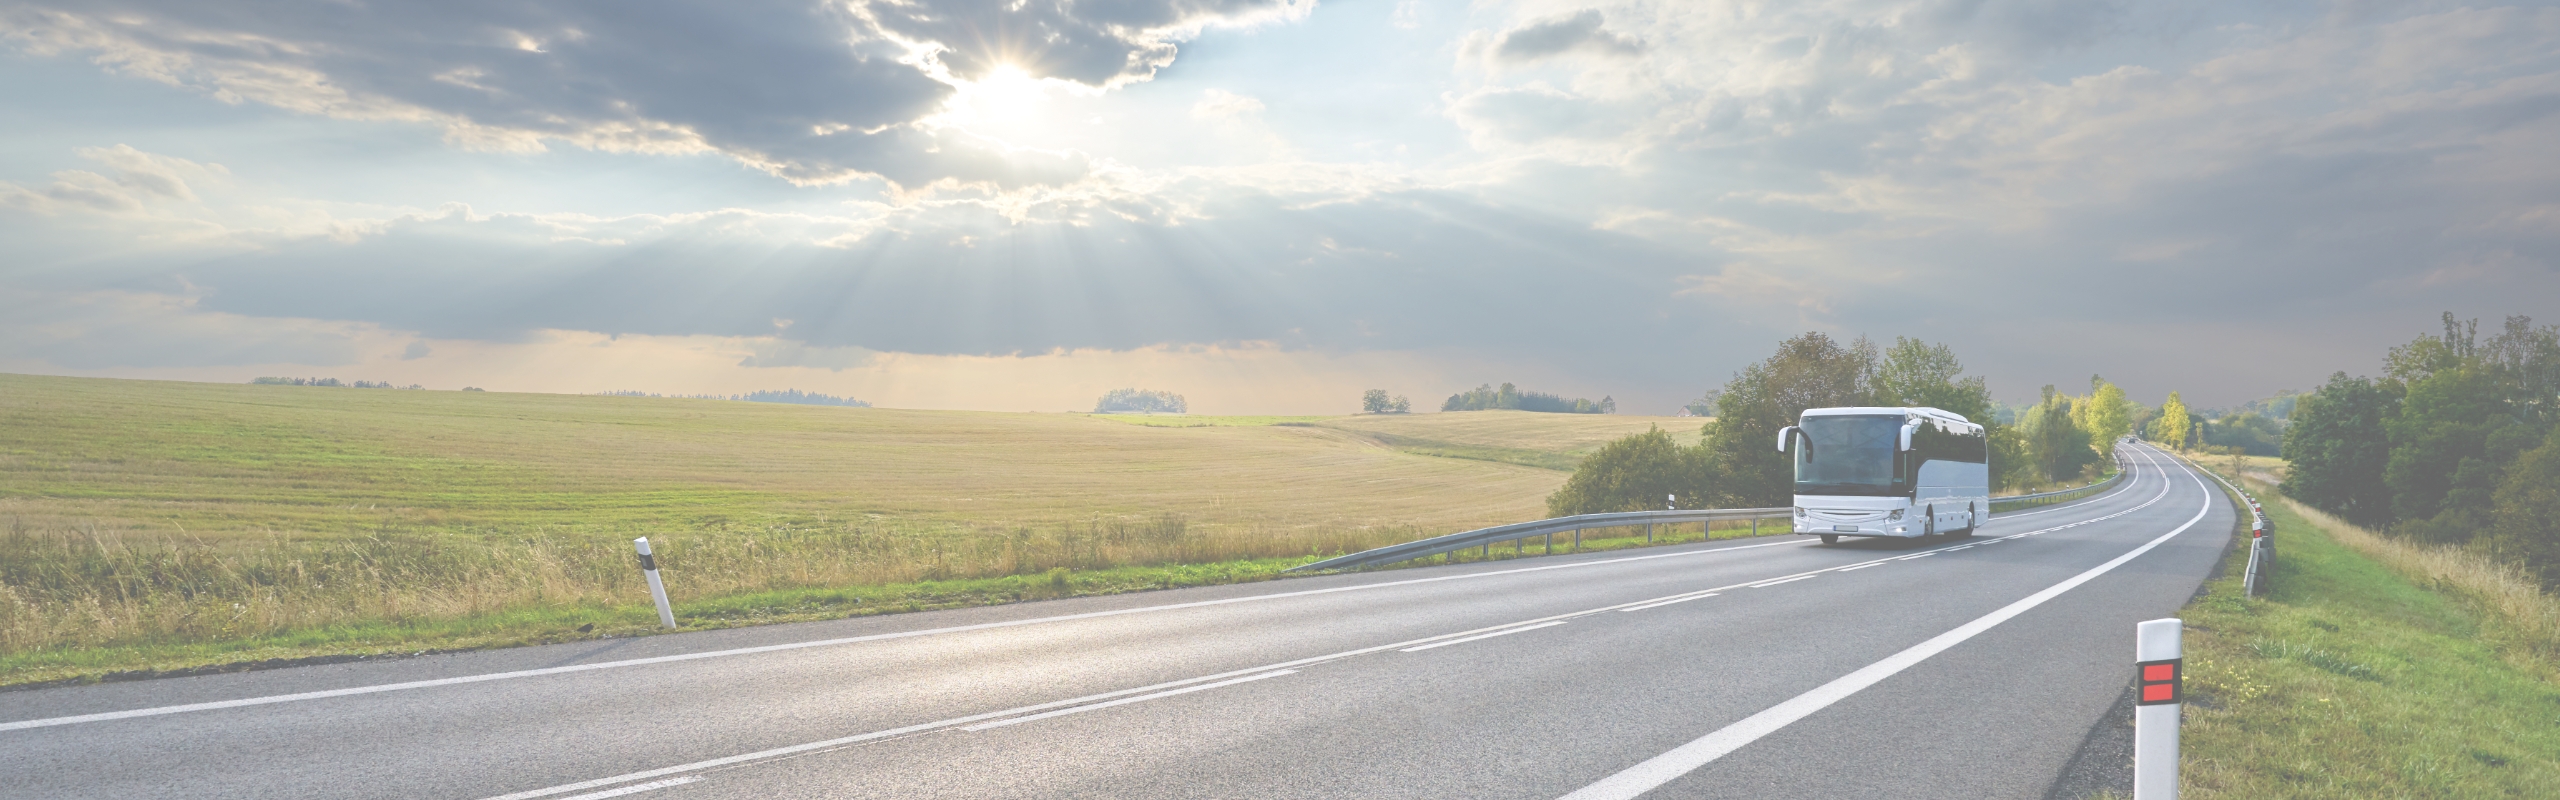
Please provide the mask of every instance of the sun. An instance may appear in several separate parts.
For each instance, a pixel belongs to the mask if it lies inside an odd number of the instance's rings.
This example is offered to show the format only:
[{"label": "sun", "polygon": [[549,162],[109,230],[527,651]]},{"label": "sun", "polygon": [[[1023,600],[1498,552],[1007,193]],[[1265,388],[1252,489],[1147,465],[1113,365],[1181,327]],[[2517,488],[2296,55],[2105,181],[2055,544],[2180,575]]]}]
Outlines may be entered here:
[{"label": "sun", "polygon": [[977,80],[961,84],[950,105],[952,121],[965,125],[972,123],[1003,125],[1020,122],[1038,114],[1046,104],[1048,88],[1044,80],[1015,64],[999,64]]}]

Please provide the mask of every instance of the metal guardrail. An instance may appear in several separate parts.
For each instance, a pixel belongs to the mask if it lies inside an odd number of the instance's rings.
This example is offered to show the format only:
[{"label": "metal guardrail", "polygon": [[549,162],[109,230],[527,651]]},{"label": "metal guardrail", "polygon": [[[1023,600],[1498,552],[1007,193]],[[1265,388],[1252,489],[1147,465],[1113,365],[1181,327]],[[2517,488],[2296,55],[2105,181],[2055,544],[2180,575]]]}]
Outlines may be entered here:
[{"label": "metal guardrail", "polygon": [[2212,476],[2248,505],[2253,515],[2249,556],[2243,573],[2243,590],[2246,597],[2262,597],[2269,589],[2274,565],[2273,522],[2265,513],[2261,502],[2244,489],[2208,467],[2179,455],[2178,457],[2200,471]]},{"label": "metal guardrail", "polygon": [[[1488,548],[1497,542],[1517,542],[1534,537],[1546,537],[1545,551],[1553,553],[1553,534],[1575,533],[1574,549],[1579,549],[1579,532],[1586,529],[1750,520],[1756,524],[1767,519],[1792,520],[1792,507],[1770,508],[1639,511],[1578,515],[1484,528],[1377,548],[1291,568],[1287,572],[1359,568],[1397,563],[1472,548]],[[2122,479],[2123,471],[2085,486],[2050,492],[1992,499],[1990,505],[1995,514],[2006,504],[2010,509],[2068,501],[2089,495]]]},{"label": "metal guardrail", "polygon": [[2127,470],[2119,469],[2116,473],[2083,486],[2034,494],[1992,498],[1989,503],[1995,515],[1998,511],[2045,505],[2082,498],[2114,484],[2127,474]]},{"label": "metal guardrail", "polygon": [[1479,529],[1383,547],[1291,568],[1289,572],[1356,568],[1396,563],[1476,547],[1489,548],[1492,543],[1518,541],[1533,537],[1548,537],[1546,547],[1552,553],[1554,534],[1572,532],[1578,535],[1582,529],[1750,520],[1755,523],[1767,519],[1792,519],[1792,507],[1771,508],[1640,511],[1577,515]]}]

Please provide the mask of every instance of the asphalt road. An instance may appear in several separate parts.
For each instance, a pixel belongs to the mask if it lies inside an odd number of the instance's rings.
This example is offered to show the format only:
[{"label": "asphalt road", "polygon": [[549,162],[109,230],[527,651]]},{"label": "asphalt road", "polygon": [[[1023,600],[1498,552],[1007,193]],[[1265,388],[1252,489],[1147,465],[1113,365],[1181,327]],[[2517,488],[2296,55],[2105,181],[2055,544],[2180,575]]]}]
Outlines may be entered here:
[{"label": "asphalt road", "polygon": [[2134,623],[2173,614],[2195,591],[2230,538],[2234,510],[2208,480],[2139,445],[2124,452],[2132,479],[2088,501],[2002,515],[1969,540],[1816,542],[1783,537],[418,658],[0,694],[0,798],[71,798],[924,798],[1470,797],[2039,798],[2130,677]]}]

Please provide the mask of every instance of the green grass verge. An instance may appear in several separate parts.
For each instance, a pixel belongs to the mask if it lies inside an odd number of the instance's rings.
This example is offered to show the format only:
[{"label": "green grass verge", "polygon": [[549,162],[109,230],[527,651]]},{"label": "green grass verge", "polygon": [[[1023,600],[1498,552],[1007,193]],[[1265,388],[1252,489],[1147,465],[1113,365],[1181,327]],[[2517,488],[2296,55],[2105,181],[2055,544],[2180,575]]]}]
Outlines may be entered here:
[{"label": "green grass verge", "polygon": [[[661,633],[650,605],[581,603],[521,608],[454,619],[399,621],[376,620],[225,640],[128,644],[0,654],[0,687],[93,681],[282,665],[297,661],[499,648]],[[1330,556],[1297,556],[1078,570],[1054,569],[1044,574],[827,588],[804,588],[753,592],[674,603],[682,630],[701,630],[1004,604],[1038,600],[1265,581],[1283,577],[1286,569]],[[1587,530],[1579,551],[1596,552],[1649,546],[1640,527]],[[1543,556],[1542,542],[1529,542],[1516,555],[1507,548],[1457,554],[1459,563]],[[1694,526],[1663,526],[1651,545],[1701,541]],[[1750,536],[1749,527],[1715,528],[1706,538],[1717,540]],[[1575,552],[1570,534],[1557,536],[1556,554]],[[1385,567],[1391,569],[1445,563],[1436,558]]]},{"label": "green grass verge", "polygon": [[2501,619],[2452,595],[2422,586],[2339,544],[2310,522],[2270,499],[2266,506],[2279,531],[2279,557],[2269,597],[2245,600],[2239,586],[2246,549],[2236,546],[2222,578],[2184,612],[2190,696],[2182,736],[2184,794],[2196,798],[2560,797],[2560,679],[2552,665],[2506,646]]}]

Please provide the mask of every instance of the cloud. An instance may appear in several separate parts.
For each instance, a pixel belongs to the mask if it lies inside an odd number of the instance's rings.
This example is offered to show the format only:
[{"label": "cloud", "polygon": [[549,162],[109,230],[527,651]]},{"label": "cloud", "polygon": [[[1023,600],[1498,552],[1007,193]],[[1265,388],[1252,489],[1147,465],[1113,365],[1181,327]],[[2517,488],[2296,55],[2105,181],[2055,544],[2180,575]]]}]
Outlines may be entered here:
[{"label": "cloud", "polygon": [[116,215],[133,214],[165,201],[193,202],[198,198],[187,182],[226,176],[229,170],[218,164],[200,164],[185,159],[142,152],[122,143],[111,148],[81,148],[78,154],[111,170],[112,176],[80,169],[53,172],[53,182],[42,189],[31,189],[0,181],[0,206],[42,214],[85,211]]},{"label": "cloud", "polygon": [[1213,121],[1223,121],[1256,116],[1266,110],[1261,100],[1220,89],[1212,88],[1204,91],[1202,99],[1193,105],[1191,112],[1192,118]]},{"label": "cloud", "polygon": [[1539,83],[1518,87],[1487,88],[1455,99],[1450,108],[1451,116],[1480,138],[1503,142],[1534,143],[1560,138],[1617,139],[1628,133],[1628,127],[1642,122],[1641,118],[1599,101]]},{"label": "cloud", "polygon": [[293,364],[327,367],[355,363],[368,341],[386,336],[367,324],[311,319],[258,317],[205,310],[196,296],[109,290],[71,292],[0,286],[0,352],[13,359],[37,359],[56,366],[78,370]]},{"label": "cloud", "polygon": [[1640,54],[1646,49],[1643,40],[1604,29],[1604,15],[1597,9],[1584,9],[1569,15],[1536,20],[1502,32],[1492,47],[1491,54],[1496,61],[1511,63],[1527,63],[1570,52],[1583,52],[1604,56],[1630,56]]},{"label": "cloud", "polygon": [[1177,41],[1211,25],[1245,25],[1304,17],[1315,8],[1313,0],[1123,0],[1106,3],[1081,3],[1070,0],[948,0],[917,2],[866,0],[853,4],[854,13],[898,40],[921,44],[933,62],[963,80],[977,80],[1005,68],[1104,89],[1146,79],[1175,59]]},{"label": "cloud", "polygon": [[1174,58],[1175,40],[1210,25],[1293,18],[1313,6],[1293,0],[1136,0],[1113,3],[862,0],[845,4],[762,0],[707,6],[663,2],[322,4],[287,13],[240,2],[109,1],[65,6],[27,5],[0,10],[0,35],[37,54],[83,52],[115,71],[207,92],[218,98],[346,119],[407,121],[440,126],[454,143],[489,150],[540,150],[552,141],[616,152],[668,153],[718,152],[796,183],[822,184],[873,175],[909,188],[945,181],[1010,188],[1075,181],[1091,168],[1080,156],[1020,150],[929,124],[959,82],[983,78],[1000,66],[1104,89],[1147,78]]},{"label": "cloud", "polygon": [[864,348],[812,346],[802,342],[776,338],[767,338],[748,341],[751,354],[739,361],[737,366],[763,368],[813,368],[837,371],[866,367],[878,362],[881,353]]}]

